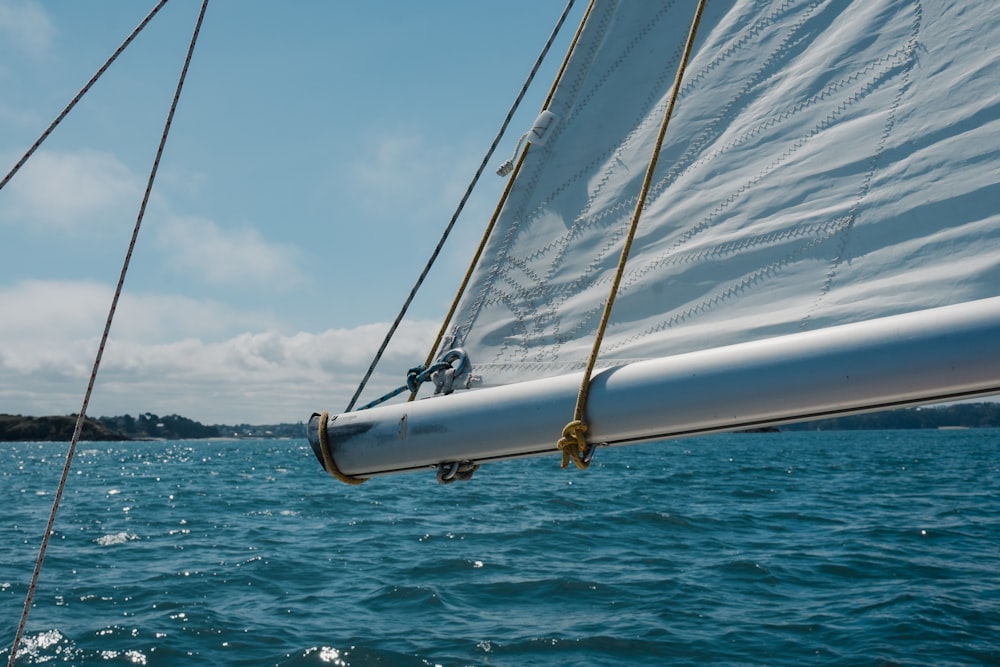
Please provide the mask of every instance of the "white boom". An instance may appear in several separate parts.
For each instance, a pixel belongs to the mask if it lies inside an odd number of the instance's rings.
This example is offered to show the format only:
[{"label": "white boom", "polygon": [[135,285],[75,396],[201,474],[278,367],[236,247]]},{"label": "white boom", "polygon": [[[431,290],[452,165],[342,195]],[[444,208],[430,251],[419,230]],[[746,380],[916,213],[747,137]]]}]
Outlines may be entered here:
[{"label": "white boom", "polygon": [[[1000,297],[983,300],[609,368],[594,374],[587,407],[588,443],[621,445],[715,432],[753,428],[922,403],[941,402],[1000,393]],[[556,444],[566,423],[571,420],[581,377],[579,373],[502,387],[476,390],[331,416],[325,428],[330,455],[343,475],[363,478],[463,462],[482,462],[558,452]],[[322,462],[318,415],[308,425],[308,439]]]}]

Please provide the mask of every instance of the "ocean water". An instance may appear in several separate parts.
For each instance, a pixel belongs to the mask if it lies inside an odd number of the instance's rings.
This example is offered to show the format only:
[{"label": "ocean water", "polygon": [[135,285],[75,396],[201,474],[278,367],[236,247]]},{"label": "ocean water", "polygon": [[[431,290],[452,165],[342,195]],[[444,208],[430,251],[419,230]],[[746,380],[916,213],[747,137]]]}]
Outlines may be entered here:
[{"label": "ocean water", "polygon": [[[1000,665],[1000,430],[979,430],[734,434],[598,451],[590,471],[560,470],[555,457],[488,465],[469,483],[439,486],[431,473],[375,479],[359,487],[343,486],[323,474],[304,440],[82,443],[71,475],[17,664],[128,665],[885,665]],[[64,456],[65,443],[0,443],[0,496],[6,500],[0,534],[0,656],[5,664]]]}]

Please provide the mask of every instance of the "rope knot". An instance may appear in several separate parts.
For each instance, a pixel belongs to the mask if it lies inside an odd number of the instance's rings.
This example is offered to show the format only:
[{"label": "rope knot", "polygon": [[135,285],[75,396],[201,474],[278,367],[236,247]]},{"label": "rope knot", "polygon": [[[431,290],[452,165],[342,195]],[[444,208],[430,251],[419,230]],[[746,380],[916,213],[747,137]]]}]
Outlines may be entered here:
[{"label": "rope knot", "polygon": [[563,455],[561,467],[566,468],[571,458],[579,469],[584,470],[589,467],[590,457],[593,448],[587,443],[585,436],[589,426],[583,421],[578,419],[570,422],[563,429],[562,436],[557,444]]},{"label": "rope knot", "polygon": [[412,393],[416,393],[419,389],[421,385],[425,380],[424,373],[427,369],[426,365],[422,365],[409,369],[406,376],[406,388]]}]

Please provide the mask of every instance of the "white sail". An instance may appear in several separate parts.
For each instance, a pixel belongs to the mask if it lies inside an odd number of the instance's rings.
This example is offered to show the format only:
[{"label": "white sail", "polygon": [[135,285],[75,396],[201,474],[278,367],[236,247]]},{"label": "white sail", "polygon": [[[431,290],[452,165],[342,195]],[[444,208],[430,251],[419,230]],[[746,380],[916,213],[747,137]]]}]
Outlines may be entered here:
[{"label": "white sail", "polygon": [[[994,2],[887,0],[765,2],[709,1],[686,74],[601,355],[602,363],[617,364],[1000,295],[1000,52],[1000,6]],[[586,360],[690,23],[693,3],[597,1],[549,109],[557,117],[544,145],[531,147],[456,322],[452,346],[465,347],[484,386],[579,370]]]},{"label": "white sail", "polygon": [[[711,0],[705,11],[604,342],[588,411],[591,438],[598,443],[615,444],[1000,392],[1000,180],[1000,12],[993,0]],[[346,476],[365,476],[456,462],[472,462],[552,451],[572,406],[675,76],[695,3],[600,0],[594,2],[544,115],[545,133],[528,148],[442,351],[462,347],[471,361],[470,392],[312,421],[309,438],[329,469],[335,459]]]}]

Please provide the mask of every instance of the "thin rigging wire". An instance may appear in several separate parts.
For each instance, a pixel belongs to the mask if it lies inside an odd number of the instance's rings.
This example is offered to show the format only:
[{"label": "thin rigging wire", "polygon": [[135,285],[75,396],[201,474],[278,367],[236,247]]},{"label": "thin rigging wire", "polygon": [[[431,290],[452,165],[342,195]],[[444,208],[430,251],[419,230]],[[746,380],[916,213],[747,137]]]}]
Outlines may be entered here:
[{"label": "thin rigging wire", "polygon": [[[438,334],[428,353],[424,366],[430,368],[434,356],[442,343],[456,311],[477,267],[488,242],[491,237],[508,198],[519,176],[521,168],[532,144],[528,141],[509,174],[507,185],[498,202],[481,238],[479,245],[475,251],[449,309],[440,326]],[[548,110],[555,94],[563,78],[570,59],[575,52],[577,44],[588,21],[596,0],[591,0],[580,23],[543,104],[543,110]],[[415,400],[417,392],[411,390],[409,401]]]},{"label": "thin rigging wire", "polygon": [[141,225],[165,145],[209,1],[204,0],[193,33],[148,179],[146,187],[106,321],[81,408],[78,414],[74,430],[50,513],[26,596],[24,607],[10,652],[8,667],[13,667],[32,603],[44,558],[76,448],[79,440],[107,340]]},{"label": "thin rigging wire", "polygon": [[146,26],[168,0],[161,0],[104,63],[78,93],[74,97],[4,177],[0,183],[0,191],[6,185],[75,106],[133,40]]},{"label": "thin rigging wire", "polygon": [[569,0],[542,50],[488,150],[433,252],[410,292],[394,322],[391,326],[364,376],[344,412],[350,412],[354,407],[361,393],[372,375],[384,352],[443,247],[479,179],[492,157],[514,115],[576,0]]}]

